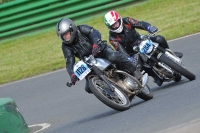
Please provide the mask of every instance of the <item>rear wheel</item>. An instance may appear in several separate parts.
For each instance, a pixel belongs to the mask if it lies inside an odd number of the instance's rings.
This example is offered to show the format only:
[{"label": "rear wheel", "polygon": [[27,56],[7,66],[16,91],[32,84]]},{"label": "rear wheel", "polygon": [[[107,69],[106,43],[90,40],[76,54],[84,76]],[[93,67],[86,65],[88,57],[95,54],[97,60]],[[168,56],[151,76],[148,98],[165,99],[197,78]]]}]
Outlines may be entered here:
[{"label": "rear wheel", "polygon": [[160,58],[160,60],[174,70],[184,76],[190,80],[194,80],[195,79],[195,75],[187,70],[187,69],[184,68],[173,61],[164,54],[162,54]]},{"label": "rear wheel", "polygon": [[106,83],[99,78],[98,77],[94,77],[89,80],[90,88],[93,94],[102,102],[108,106],[114,109],[119,111],[123,111],[129,109],[130,103],[130,102],[126,94],[117,86],[112,83],[109,85],[113,86],[114,90],[115,91],[111,91],[111,90]]},{"label": "rear wheel", "polygon": [[144,89],[143,88],[142,92],[137,95],[138,97],[146,101],[152,99],[153,98],[153,94],[152,94],[150,89],[148,85],[146,85]]}]

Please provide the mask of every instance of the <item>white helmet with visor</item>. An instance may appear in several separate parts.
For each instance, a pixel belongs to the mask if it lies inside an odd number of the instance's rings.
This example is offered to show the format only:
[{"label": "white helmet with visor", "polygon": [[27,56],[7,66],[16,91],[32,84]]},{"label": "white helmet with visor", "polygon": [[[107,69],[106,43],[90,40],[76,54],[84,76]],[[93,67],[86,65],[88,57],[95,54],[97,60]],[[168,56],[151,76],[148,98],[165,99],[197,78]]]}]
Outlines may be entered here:
[{"label": "white helmet with visor", "polygon": [[123,29],[123,22],[121,17],[117,12],[113,11],[110,11],[105,15],[104,20],[105,24],[110,30],[110,31],[118,33],[121,33]]}]

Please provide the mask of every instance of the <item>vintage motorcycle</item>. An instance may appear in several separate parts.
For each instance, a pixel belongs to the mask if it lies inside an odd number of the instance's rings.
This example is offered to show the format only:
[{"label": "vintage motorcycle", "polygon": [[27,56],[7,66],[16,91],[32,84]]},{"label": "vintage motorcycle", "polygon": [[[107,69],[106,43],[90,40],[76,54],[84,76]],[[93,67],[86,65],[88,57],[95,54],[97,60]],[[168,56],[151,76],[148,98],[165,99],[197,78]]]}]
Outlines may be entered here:
[{"label": "vintage motorcycle", "polygon": [[195,79],[195,75],[189,71],[187,69],[184,65],[181,58],[177,57],[175,53],[171,50],[162,48],[159,44],[151,41],[150,38],[150,37],[155,35],[155,32],[154,34],[142,35],[141,34],[140,39],[135,43],[137,44],[133,47],[133,51],[137,54],[132,55],[136,64],[137,68],[140,68],[141,70],[141,66],[145,69],[152,69],[154,73],[155,74],[161,79],[165,82],[168,82],[173,80],[176,82],[180,81],[181,79],[181,74],[190,80],[194,80]]},{"label": "vintage motorcycle", "polygon": [[[75,64],[73,70],[76,76],[81,80],[85,78],[89,81],[89,85],[90,89],[95,96],[102,102],[108,106],[116,110],[121,111],[127,110],[130,106],[130,102],[132,102],[128,99],[131,97],[137,96],[142,99],[145,100],[149,100],[153,98],[153,94],[150,91],[150,89],[146,84],[144,85],[134,77],[129,74],[128,72],[120,70],[117,69],[116,65],[105,59],[101,58],[96,58],[92,55],[91,55],[87,57],[86,56]],[[67,81],[67,86],[70,87],[72,86],[72,83],[68,82]]]}]

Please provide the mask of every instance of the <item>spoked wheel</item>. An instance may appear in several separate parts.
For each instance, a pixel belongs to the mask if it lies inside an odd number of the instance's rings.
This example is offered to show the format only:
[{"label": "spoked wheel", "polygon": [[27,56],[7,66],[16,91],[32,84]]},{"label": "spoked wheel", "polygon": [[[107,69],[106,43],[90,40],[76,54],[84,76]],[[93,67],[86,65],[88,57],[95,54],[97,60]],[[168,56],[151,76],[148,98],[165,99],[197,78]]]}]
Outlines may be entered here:
[{"label": "spoked wheel", "polygon": [[160,57],[160,60],[174,70],[184,76],[190,80],[193,80],[197,77],[195,75],[183,67],[179,65],[173,61],[164,54],[163,53]]},{"label": "spoked wheel", "polygon": [[97,77],[94,77],[89,80],[90,88],[93,94],[102,102],[108,106],[114,109],[119,111],[123,111],[128,109],[130,105],[130,102],[127,96],[119,87],[112,83],[109,84],[114,88],[114,91],[112,91],[106,83]]}]

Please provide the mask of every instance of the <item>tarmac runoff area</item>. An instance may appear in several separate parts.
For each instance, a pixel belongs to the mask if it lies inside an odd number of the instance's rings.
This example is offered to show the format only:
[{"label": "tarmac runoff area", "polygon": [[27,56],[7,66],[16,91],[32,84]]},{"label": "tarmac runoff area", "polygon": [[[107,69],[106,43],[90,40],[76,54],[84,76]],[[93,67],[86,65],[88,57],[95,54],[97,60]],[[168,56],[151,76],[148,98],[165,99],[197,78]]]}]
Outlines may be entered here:
[{"label": "tarmac runoff area", "polygon": [[195,120],[181,124],[182,125],[179,125],[169,128],[168,129],[157,132],[155,133],[200,133],[200,119],[196,119],[198,120]]},{"label": "tarmac runoff area", "polygon": [[[181,124],[167,129],[157,132],[155,133],[200,133],[200,119],[196,119],[198,120],[195,120]],[[28,126],[30,129],[30,133],[39,133],[39,132],[44,130],[50,127],[50,124],[48,123],[43,123],[41,124],[37,124]]]}]

